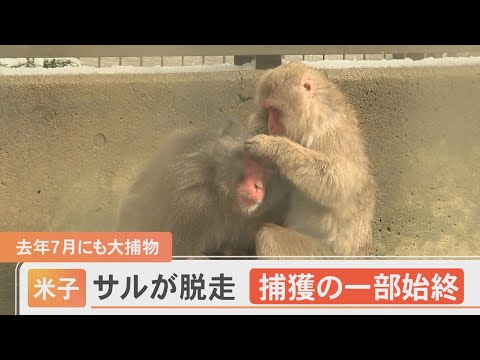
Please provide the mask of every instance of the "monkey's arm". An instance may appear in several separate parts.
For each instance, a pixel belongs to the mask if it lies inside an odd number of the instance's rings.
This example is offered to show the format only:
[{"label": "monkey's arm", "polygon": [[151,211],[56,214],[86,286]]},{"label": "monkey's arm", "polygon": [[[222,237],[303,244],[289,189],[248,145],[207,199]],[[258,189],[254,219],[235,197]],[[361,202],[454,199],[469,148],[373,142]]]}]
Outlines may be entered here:
[{"label": "monkey's arm", "polygon": [[258,231],[256,238],[256,256],[272,256],[278,258],[285,256],[332,256],[336,255],[333,249],[325,243],[321,241],[299,233],[293,230],[289,229],[273,224],[266,224]]},{"label": "monkey's arm", "polygon": [[245,149],[252,154],[262,157],[267,157],[277,166],[284,176],[294,184],[299,189],[306,194],[313,200],[326,206],[334,206],[349,196],[344,189],[354,189],[356,186],[349,186],[348,182],[352,182],[355,180],[344,176],[348,171],[338,171],[342,168],[345,169],[349,166],[356,166],[347,160],[341,160],[335,157],[329,156],[308,148],[296,143],[285,137],[265,135],[261,134],[253,137],[245,142]]}]

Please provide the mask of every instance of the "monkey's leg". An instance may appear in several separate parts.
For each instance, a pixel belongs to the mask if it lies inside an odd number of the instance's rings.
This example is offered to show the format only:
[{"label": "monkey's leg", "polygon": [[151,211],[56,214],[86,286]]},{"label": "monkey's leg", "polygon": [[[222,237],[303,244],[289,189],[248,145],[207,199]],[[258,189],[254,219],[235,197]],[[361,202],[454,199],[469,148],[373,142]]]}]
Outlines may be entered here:
[{"label": "monkey's leg", "polygon": [[[253,137],[245,142],[245,150],[257,156],[269,158],[277,166],[284,176],[288,179],[300,190],[306,194],[313,200],[326,206],[333,206],[337,205],[350,194],[344,194],[344,189],[356,189],[348,183],[357,181],[357,179],[346,177],[345,174],[350,173],[346,170],[349,166],[356,167],[347,159],[341,160],[331,156],[327,156],[317,151],[307,148],[284,137],[260,134]],[[341,168],[344,171],[337,171]]]},{"label": "monkey's leg", "polygon": [[300,257],[327,256],[331,256],[335,255],[334,251],[324,242],[302,234],[293,230],[282,227],[275,224],[265,224],[259,231],[256,236],[256,256],[270,256],[278,259],[287,258],[281,256],[296,256]]}]

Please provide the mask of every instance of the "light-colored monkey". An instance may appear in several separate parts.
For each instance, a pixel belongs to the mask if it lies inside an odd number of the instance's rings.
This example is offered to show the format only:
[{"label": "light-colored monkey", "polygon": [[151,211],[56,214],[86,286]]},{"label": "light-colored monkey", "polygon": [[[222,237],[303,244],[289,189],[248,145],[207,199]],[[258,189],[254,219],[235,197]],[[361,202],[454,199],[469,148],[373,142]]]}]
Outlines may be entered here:
[{"label": "light-colored monkey", "polygon": [[266,71],[257,82],[256,96],[257,110],[249,117],[249,127],[258,134],[245,142],[245,150],[257,156],[268,157],[277,167],[293,188],[289,213],[284,226],[267,224],[260,229],[256,236],[256,254],[266,256],[321,256],[368,255],[372,250],[372,226],[375,204],[376,185],[371,172],[371,164],[367,156],[363,139],[355,110],[337,85],[328,80],[323,71],[300,63],[291,63]]}]

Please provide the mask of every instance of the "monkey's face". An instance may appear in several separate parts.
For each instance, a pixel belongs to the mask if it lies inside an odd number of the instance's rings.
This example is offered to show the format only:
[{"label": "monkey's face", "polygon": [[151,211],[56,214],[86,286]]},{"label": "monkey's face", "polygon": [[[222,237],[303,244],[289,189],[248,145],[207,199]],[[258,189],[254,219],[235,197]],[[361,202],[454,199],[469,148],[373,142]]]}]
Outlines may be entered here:
[{"label": "monkey's face", "polygon": [[256,217],[262,215],[265,210],[265,197],[267,190],[267,186],[276,171],[273,164],[269,160],[255,159],[244,151],[243,141],[254,134],[249,132],[248,134],[241,134],[238,139],[231,134],[225,135],[217,141],[215,147],[212,149],[211,156],[213,163],[214,174],[213,183],[216,192],[227,206],[242,216],[251,217]]},{"label": "monkey's face", "polygon": [[245,154],[241,163],[243,171],[240,172],[235,185],[235,198],[242,214],[249,216],[255,216],[260,214],[264,208],[264,201],[268,184],[274,175],[274,171],[271,163],[267,160],[255,160]]},{"label": "monkey's face", "polygon": [[299,143],[308,142],[303,139],[306,134],[311,133],[318,125],[315,118],[310,115],[314,112],[315,103],[314,96],[317,91],[317,83],[321,82],[323,77],[322,73],[305,65],[293,63],[270,70],[261,77],[258,84],[256,100],[261,109],[257,116],[258,121],[263,121],[263,124],[255,124],[256,129],[263,129],[270,135],[285,136]]}]

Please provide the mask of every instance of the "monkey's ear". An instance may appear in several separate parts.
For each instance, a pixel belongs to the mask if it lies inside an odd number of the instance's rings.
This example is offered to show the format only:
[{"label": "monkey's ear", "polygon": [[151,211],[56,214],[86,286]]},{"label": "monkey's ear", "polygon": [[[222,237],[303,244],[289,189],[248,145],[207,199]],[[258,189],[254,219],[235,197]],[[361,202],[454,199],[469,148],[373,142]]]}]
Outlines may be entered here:
[{"label": "monkey's ear", "polygon": [[315,93],[316,87],[314,82],[312,78],[307,76],[304,76],[301,81],[304,91],[311,96]]}]

